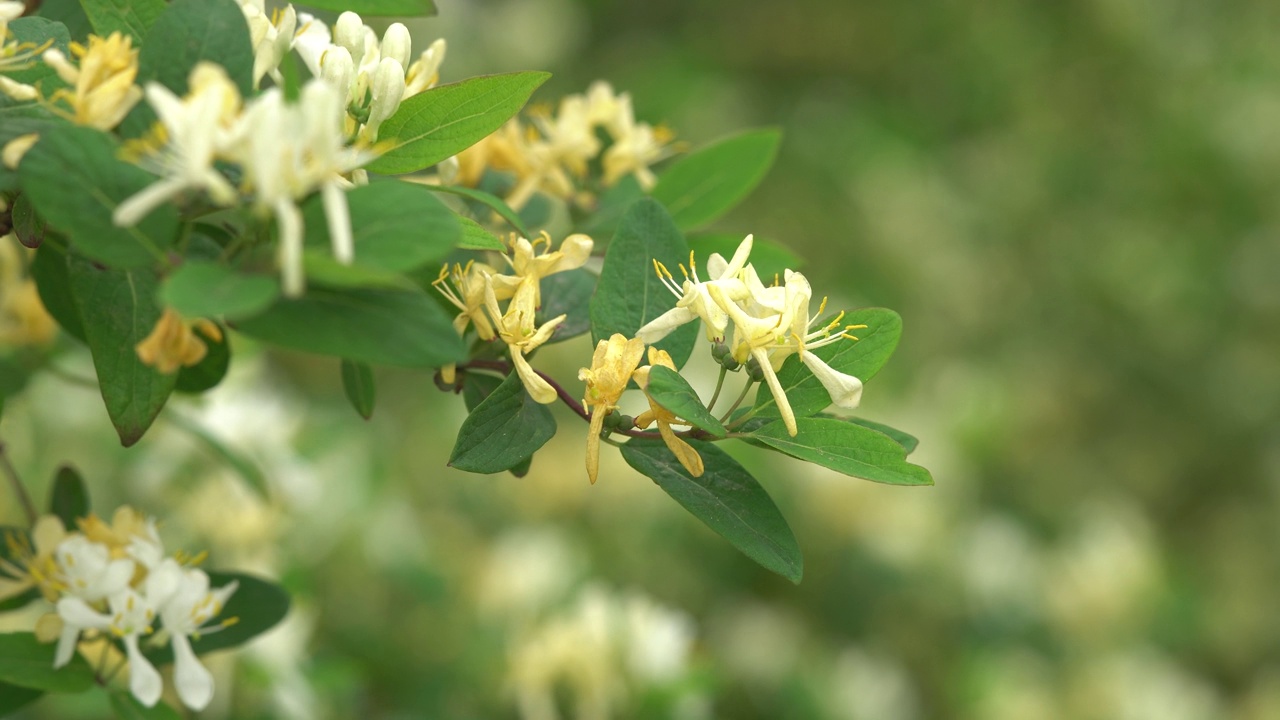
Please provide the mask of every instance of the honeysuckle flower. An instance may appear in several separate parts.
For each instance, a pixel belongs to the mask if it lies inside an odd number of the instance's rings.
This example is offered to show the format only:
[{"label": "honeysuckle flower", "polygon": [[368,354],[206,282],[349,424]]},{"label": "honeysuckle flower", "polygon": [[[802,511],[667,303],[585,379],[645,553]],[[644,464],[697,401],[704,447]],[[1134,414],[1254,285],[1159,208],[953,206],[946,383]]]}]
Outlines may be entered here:
[{"label": "honeysuckle flower", "polygon": [[278,84],[284,81],[278,69],[282,60],[292,48],[298,17],[291,4],[273,10],[269,17],[266,12],[264,0],[240,0],[239,4],[249,26],[251,43],[254,49],[253,83],[255,90],[259,85],[262,77],[268,75]]},{"label": "honeysuckle flower", "polygon": [[105,131],[114,128],[143,96],[143,90],[134,84],[138,68],[138,50],[132,47],[132,37],[114,31],[106,39],[90,34],[87,47],[76,42],[70,43],[70,51],[79,63],[74,65],[57,49],[46,49],[42,57],[71,88],[58,90],[49,98],[53,101],[64,100],[73,109],[67,116],[72,122]]},{"label": "honeysuckle flower", "polygon": [[653,127],[646,123],[623,123],[619,134],[605,152],[603,159],[603,183],[607,186],[613,185],[624,176],[634,174],[642,189],[649,191],[658,180],[649,167],[673,155],[676,149],[671,145],[675,135],[665,126]]},{"label": "honeysuckle flower", "polygon": [[17,0],[2,0],[0,3],[0,41],[4,38],[7,33],[7,26],[8,22],[22,16],[25,10],[25,3]]},{"label": "honeysuckle flower", "polygon": [[431,284],[460,311],[453,321],[453,327],[461,336],[469,323],[474,323],[479,339],[486,341],[494,339],[496,335],[485,308],[485,290],[491,275],[495,274],[495,270],[487,264],[470,261],[465,265],[455,264],[451,267],[447,264],[443,266],[438,278]]},{"label": "honeysuckle flower", "polygon": [[590,368],[581,368],[577,377],[586,384],[583,405],[589,409],[591,418],[586,457],[586,468],[590,480],[593,485],[598,475],[600,437],[605,417],[614,409],[644,354],[645,342],[638,338],[627,339],[623,334],[615,333],[608,339],[599,341],[595,349]]},{"label": "honeysuckle flower", "polygon": [[196,334],[196,330],[207,339],[221,342],[222,334],[217,325],[206,319],[197,319],[189,323],[173,310],[167,308],[162,315],[149,335],[134,347],[140,360],[163,374],[173,373],[182,367],[194,366],[204,359],[208,349],[207,342]]},{"label": "honeysuckle flower", "polygon": [[5,0],[0,3],[0,91],[16,100],[25,101],[36,99],[39,95],[37,89],[4,76],[2,73],[30,68],[35,62],[37,57],[52,44],[52,40],[39,45],[8,38],[7,23],[21,16],[25,10],[25,3]]},{"label": "honeysuckle flower", "polygon": [[60,592],[87,602],[96,602],[126,589],[133,577],[135,569],[134,561],[126,558],[112,559],[109,548],[80,534],[72,534],[60,543],[53,554],[57,570],[56,586]]},{"label": "honeysuckle flower", "polygon": [[360,131],[361,136],[371,141],[376,137],[378,129],[385,120],[393,115],[398,108],[405,94],[405,72],[402,65],[396,59],[383,57],[372,74],[369,87],[370,98],[368,118]]},{"label": "honeysuckle flower", "polygon": [[649,365],[636,369],[631,376],[644,392],[651,408],[637,416],[634,422],[637,428],[646,428],[652,424],[656,423],[661,437],[666,445],[690,474],[695,477],[702,476],[704,469],[703,461],[694,448],[675,434],[671,427],[671,423],[679,423],[679,418],[675,414],[658,404],[647,392],[650,371],[654,365],[676,370],[673,360],[666,351],[650,346],[648,350]]},{"label": "honeysuckle flower", "polygon": [[590,105],[586,96],[570,95],[562,98],[555,118],[544,110],[531,112],[530,117],[545,139],[546,147],[552,161],[561,165],[579,178],[587,173],[587,163],[600,152],[601,144],[594,131]]},{"label": "honeysuckle flower", "polygon": [[539,238],[532,241],[512,234],[507,242],[508,252],[504,257],[514,275],[495,274],[490,278],[499,299],[512,296],[521,285],[531,279],[532,302],[535,308],[541,307],[540,281],[550,275],[582,267],[589,258],[593,247],[593,240],[585,234],[573,234],[565,238],[557,250],[551,251],[551,236],[544,231]]},{"label": "honeysuckle flower", "polygon": [[373,159],[377,154],[359,145],[349,146],[340,125],[342,114],[341,99],[336,90],[323,80],[313,80],[303,87],[298,105],[287,105],[278,87],[267,90],[249,104],[240,119],[244,140],[232,157],[243,166],[245,187],[254,194],[256,210],[275,215],[279,230],[279,262],[281,266],[284,293],[294,298],[305,290],[302,263],[303,236],[302,215],[297,204],[312,192],[320,190],[335,257],[340,263],[351,263],[354,257],[354,246],[348,208],[343,190],[352,184],[344,176]]},{"label": "honeysuckle flower", "polygon": [[487,281],[484,288],[486,309],[496,329],[497,336],[508,344],[513,364],[527,391],[536,402],[547,405],[558,398],[555,389],[530,366],[525,356],[546,342],[567,316],[563,314],[549,320],[539,327],[535,326],[536,307],[533,300],[535,281],[530,277],[521,288],[516,290],[505,312],[501,310],[492,283]]},{"label": "honeysuckle flower", "polygon": [[62,667],[70,660],[81,633],[86,630],[106,631],[123,642],[129,663],[130,691],[142,704],[151,707],[157,703],[163,690],[163,684],[160,674],[141,652],[138,641],[141,636],[153,632],[152,624],[156,615],[155,608],[148,598],[131,589],[124,589],[111,595],[108,602],[110,613],[99,612],[83,599],[76,597],[64,597],[57,602],[57,612],[63,624],[55,654],[54,667]]},{"label": "honeysuckle flower", "polygon": [[406,82],[405,97],[413,96],[435,86],[439,79],[439,69],[444,60],[447,48],[446,41],[442,39],[437,39],[412,62],[406,69]]},{"label": "honeysuckle flower", "polygon": [[66,531],[61,520],[55,515],[45,515],[38,518],[31,531],[31,540],[16,532],[6,533],[3,539],[10,561],[0,556],[0,571],[12,577],[0,577],[0,601],[22,594],[33,587],[39,589],[46,600],[56,600],[60,591],[60,575],[55,555],[59,545],[66,539]]},{"label": "honeysuckle flower", "polygon": [[190,638],[234,622],[232,618],[212,627],[206,624],[220,615],[226,602],[238,587],[238,582],[233,582],[220,588],[210,589],[210,578],[201,570],[184,568],[172,560],[167,560],[152,570],[146,581],[147,597],[154,603],[163,626],[163,631],[169,636],[174,654],[174,684],[180,699],[189,708],[199,711],[207,707],[213,695],[214,685],[212,675],[198,660],[190,643]]},{"label": "honeysuckle flower", "polygon": [[699,277],[692,252],[690,256],[690,267],[679,266],[685,277],[682,284],[677,284],[670,272],[658,260],[654,260],[655,271],[668,289],[679,299],[675,307],[655,318],[637,331],[637,336],[650,344],[660,340],[678,327],[701,318],[708,340],[714,343],[724,339],[728,323],[728,315],[710,295],[707,289],[713,285],[720,286],[726,297],[736,301],[748,297],[748,287],[739,277],[746,264],[753,245],[753,235],[747,235],[737,248],[731,260],[726,262],[720,254],[712,253],[707,264],[708,278],[704,281]]},{"label": "honeysuckle flower", "polygon": [[139,165],[159,175],[161,179],[122,202],[113,213],[113,221],[120,226],[133,226],[157,207],[184,192],[196,190],[205,191],[216,205],[227,206],[233,204],[238,196],[236,189],[215,166],[215,161],[229,149],[239,131],[236,125],[241,109],[241,96],[222,67],[208,62],[200,62],[190,72],[188,94],[181,98],[159,83],[148,83],[145,92],[148,102],[157,113],[158,122],[149,139],[126,145],[126,149]]},{"label": "honeysuckle flower", "polygon": [[[764,288],[757,280],[746,284],[754,291],[746,301],[735,301],[717,286],[709,286],[709,294],[734,321],[734,334],[731,348],[735,359],[742,363],[750,356],[758,363],[790,436],[798,434],[795,418],[788,399],[775,373],[790,354],[799,353],[802,361],[819,380],[838,407],[855,408],[860,402],[862,383],[858,378],[835,370],[810,351],[846,338],[857,340],[847,331],[865,326],[849,325],[839,330],[843,313],[822,327],[811,329],[817,318],[810,315],[809,308],[812,292],[807,279],[800,273],[787,270],[783,287]],[[818,316],[825,310],[825,298],[819,307]],[[778,310],[780,294],[782,309]]]}]

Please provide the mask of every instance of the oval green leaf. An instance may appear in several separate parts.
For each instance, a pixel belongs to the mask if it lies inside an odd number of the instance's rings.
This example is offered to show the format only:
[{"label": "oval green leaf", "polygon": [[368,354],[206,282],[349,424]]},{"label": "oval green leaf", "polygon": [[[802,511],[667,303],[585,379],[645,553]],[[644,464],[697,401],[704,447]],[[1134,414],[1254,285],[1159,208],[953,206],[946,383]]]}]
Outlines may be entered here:
[{"label": "oval green leaf", "polygon": [[[442,258],[450,252],[462,237],[462,229],[457,217],[424,186],[406,182],[388,181],[357,187],[346,193],[355,248],[355,261],[359,266],[394,272],[408,271]],[[322,198],[316,194],[304,206],[304,225],[306,229],[306,241],[309,246],[327,248],[332,246]]]},{"label": "oval green leaf", "polygon": [[272,276],[242,274],[223,264],[208,262],[186,262],[164,281],[160,290],[160,302],[188,318],[225,318],[234,319],[253,315],[270,306],[279,296],[278,281]]},{"label": "oval green leaf", "polygon": [[77,519],[87,517],[91,509],[87,488],[82,477],[75,468],[69,465],[63,465],[56,471],[50,497],[50,512],[58,517],[66,528],[75,528]]},{"label": "oval green leaf", "polygon": [[526,460],[555,434],[556,423],[547,407],[534,401],[526,391],[518,374],[513,372],[468,415],[459,432],[449,462],[450,466],[471,472],[489,474],[511,469]]},{"label": "oval green leaf", "polygon": [[727,431],[705,406],[695,391],[683,377],[671,369],[661,366],[655,366],[650,371],[649,382],[646,392],[658,404],[695,426],[719,436],[727,435]]},{"label": "oval green leaf", "polygon": [[660,174],[651,196],[664,204],[679,227],[686,230],[706,225],[730,210],[748,195],[764,177],[774,160],[781,137],[780,130],[766,129],[747,132],[717,141],[678,160]]},{"label": "oval green leaf", "polygon": [[430,185],[426,187],[435,192],[442,192],[462,197],[477,205],[488,208],[504,220],[522,236],[527,238],[531,237],[530,232],[518,213],[513,210],[500,198],[490,193],[477,189],[459,186]]},{"label": "oval green leaf", "polygon": [[68,664],[56,670],[53,666],[56,645],[40,643],[32,633],[2,633],[0,637],[0,682],[47,692],[76,693],[86,691],[93,683],[93,672],[81,656],[75,654]]},{"label": "oval green leaf", "polygon": [[547,72],[524,72],[478,77],[433,88],[404,100],[395,114],[384,122],[379,130],[378,141],[389,148],[367,167],[370,171],[388,174],[401,174],[425,169],[464,150],[498,129],[522,108],[534,90],[551,76]]},{"label": "oval green leaf", "polygon": [[688,511],[760,565],[798,584],[803,576],[803,561],[798,544],[787,522],[762,486],[734,459],[712,444],[694,440],[688,441],[704,460],[704,474],[697,478],[692,477],[661,440],[633,438],[621,447],[622,456],[630,466],[650,478]]},{"label": "oval green leaf", "polygon": [[542,305],[537,312],[536,324],[541,324],[560,315],[566,316],[547,342],[552,343],[563,341],[583,334],[591,330],[590,302],[598,282],[598,276],[585,269],[580,268],[547,276],[540,281]]},{"label": "oval green leaf", "polygon": [[367,420],[372,416],[376,400],[376,387],[372,369],[368,364],[352,361],[344,358],[341,362],[341,377],[345,394],[351,404],[360,416]]},{"label": "oval green leaf", "polygon": [[165,10],[166,6],[165,0],[81,0],[81,5],[93,28],[95,34],[104,38],[117,31],[132,37],[134,48],[141,46],[149,30]]},{"label": "oval green leaf", "polygon": [[780,419],[752,431],[752,437],[775,449],[802,460],[808,461],[851,476],[876,482],[899,485],[933,485],[933,479],[927,469],[905,462],[906,452],[902,445],[882,433],[860,425],[830,418],[797,418],[798,435],[791,437]]}]

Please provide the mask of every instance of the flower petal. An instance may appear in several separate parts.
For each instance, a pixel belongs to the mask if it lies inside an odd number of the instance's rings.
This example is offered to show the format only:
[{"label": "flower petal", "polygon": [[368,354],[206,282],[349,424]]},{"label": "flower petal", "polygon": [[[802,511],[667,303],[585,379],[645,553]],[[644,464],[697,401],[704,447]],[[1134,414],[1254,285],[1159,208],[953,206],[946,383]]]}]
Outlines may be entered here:
[{"label": "flower petal", "polygon": [[532,368],[519,350],[514,348],[511,354],[515,368],[531,397],[540,404],[549,404],[555,402],[557,397],[556,391]]},{"label": "flower petal", "polygon": [[143,655],[138,647],[138,637],[135,633],[123,637],[129,663],[130,685],[130,691],[139,702],[148,707],[154,707],[159,700],[163,690],[163,681],[158,671]]},{"label": "flower petal", "polygon": [[863,388],[863,384],[859,378],[835,370],[828,365],[814,353],[802,350],[800,354],[802,360],[818,379],[829,394],[833,403],[838,407],[847,408],[856,408],[860,403]]},{"label": "flower petal", "polygon": [[194,710],[199,711],[207,707],[213,696],[214,682],[211,674],[199,661],[191,647],[187,637],[182,635],[173,635],[172,644],[174,652],[174,684],[178,694],[184,705]]},{"label": "flower petal", "polygon": [[686,307],[675,307],[652,320],[637,331],[635,336],[647,344],[657,342],[679,327],[687,323],[698,319],[698,315],[693,309]]}]

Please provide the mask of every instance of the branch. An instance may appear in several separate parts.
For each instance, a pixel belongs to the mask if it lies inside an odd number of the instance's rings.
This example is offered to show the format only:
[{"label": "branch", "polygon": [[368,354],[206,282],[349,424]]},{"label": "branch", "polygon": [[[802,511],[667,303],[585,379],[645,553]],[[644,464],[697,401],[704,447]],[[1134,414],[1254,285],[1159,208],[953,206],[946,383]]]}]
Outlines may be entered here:
[{"label": "branch", "polygon": [[0,441],[0,468],[9,479],[14,494],[18,499],[31,526],[35,525],[38,515],[34,505],[24,486],[17,472],[8,457],[4,443]]}]

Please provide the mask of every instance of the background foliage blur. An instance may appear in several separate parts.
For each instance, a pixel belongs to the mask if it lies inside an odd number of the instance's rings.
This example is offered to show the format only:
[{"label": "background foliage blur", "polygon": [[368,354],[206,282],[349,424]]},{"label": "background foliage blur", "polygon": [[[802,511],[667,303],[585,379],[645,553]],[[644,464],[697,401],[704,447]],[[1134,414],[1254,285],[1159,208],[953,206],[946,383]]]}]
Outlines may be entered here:
[{"label": "background foliage blur", "polygon": [[[601,77],[632,93],[639,119],[666,123],[695,145],[748,126],[777,125],[786,132],[777,166],[759,191],[717,229],[778,239],[808,261],[803,271],[840,306],[887,305],[905,317],[904,344],[865,393],[863,414],[920,436],[914,460],[934,471],[934,489],[881,487],[809,467],[742,450],[789,519],[806,554],[805,582],[796,588],[741,557],[608,451],[596,488],[581,469],[585,427],[561,412],[561,432],[536,458],[529,477],[471,476],[443,467],[463,406],[420,374],[382,371],[375,419],[364,423],[342,401],[336,365],[291,355],[258,356],[207,403],[172,407],[261,464],[274,491],[266,504],[186,430],[165,417],[136,450],[121,451],[93,392],[47,376],[9,410],[0,429],[36,492],[62,460],[84,470],[100,510],[125,500],[169,519],[163,531],[179,543],[211,547],[217,566],[279,574],[298,598],[290,624],[224,667],[216,717],[536,717],[601,717],[1057,720],[1102,718],[1178,720],[1280,718],[1280,372],[1280,42],[1280,5],[1092,0],[1083,3],[799,0],[785,5],[752,1],[440,0],[440,17],[410,24],[419,41],[448,38],[445,80],[481,73],[545,68],[555,75],[535,98],[548,103]],[[557,346],[538,357],[568,384],[591,353],[585,342]],[[98,717],[73,699],[32,717]],[[64,358],[70,371],[92,372],[85,352]]]}]

